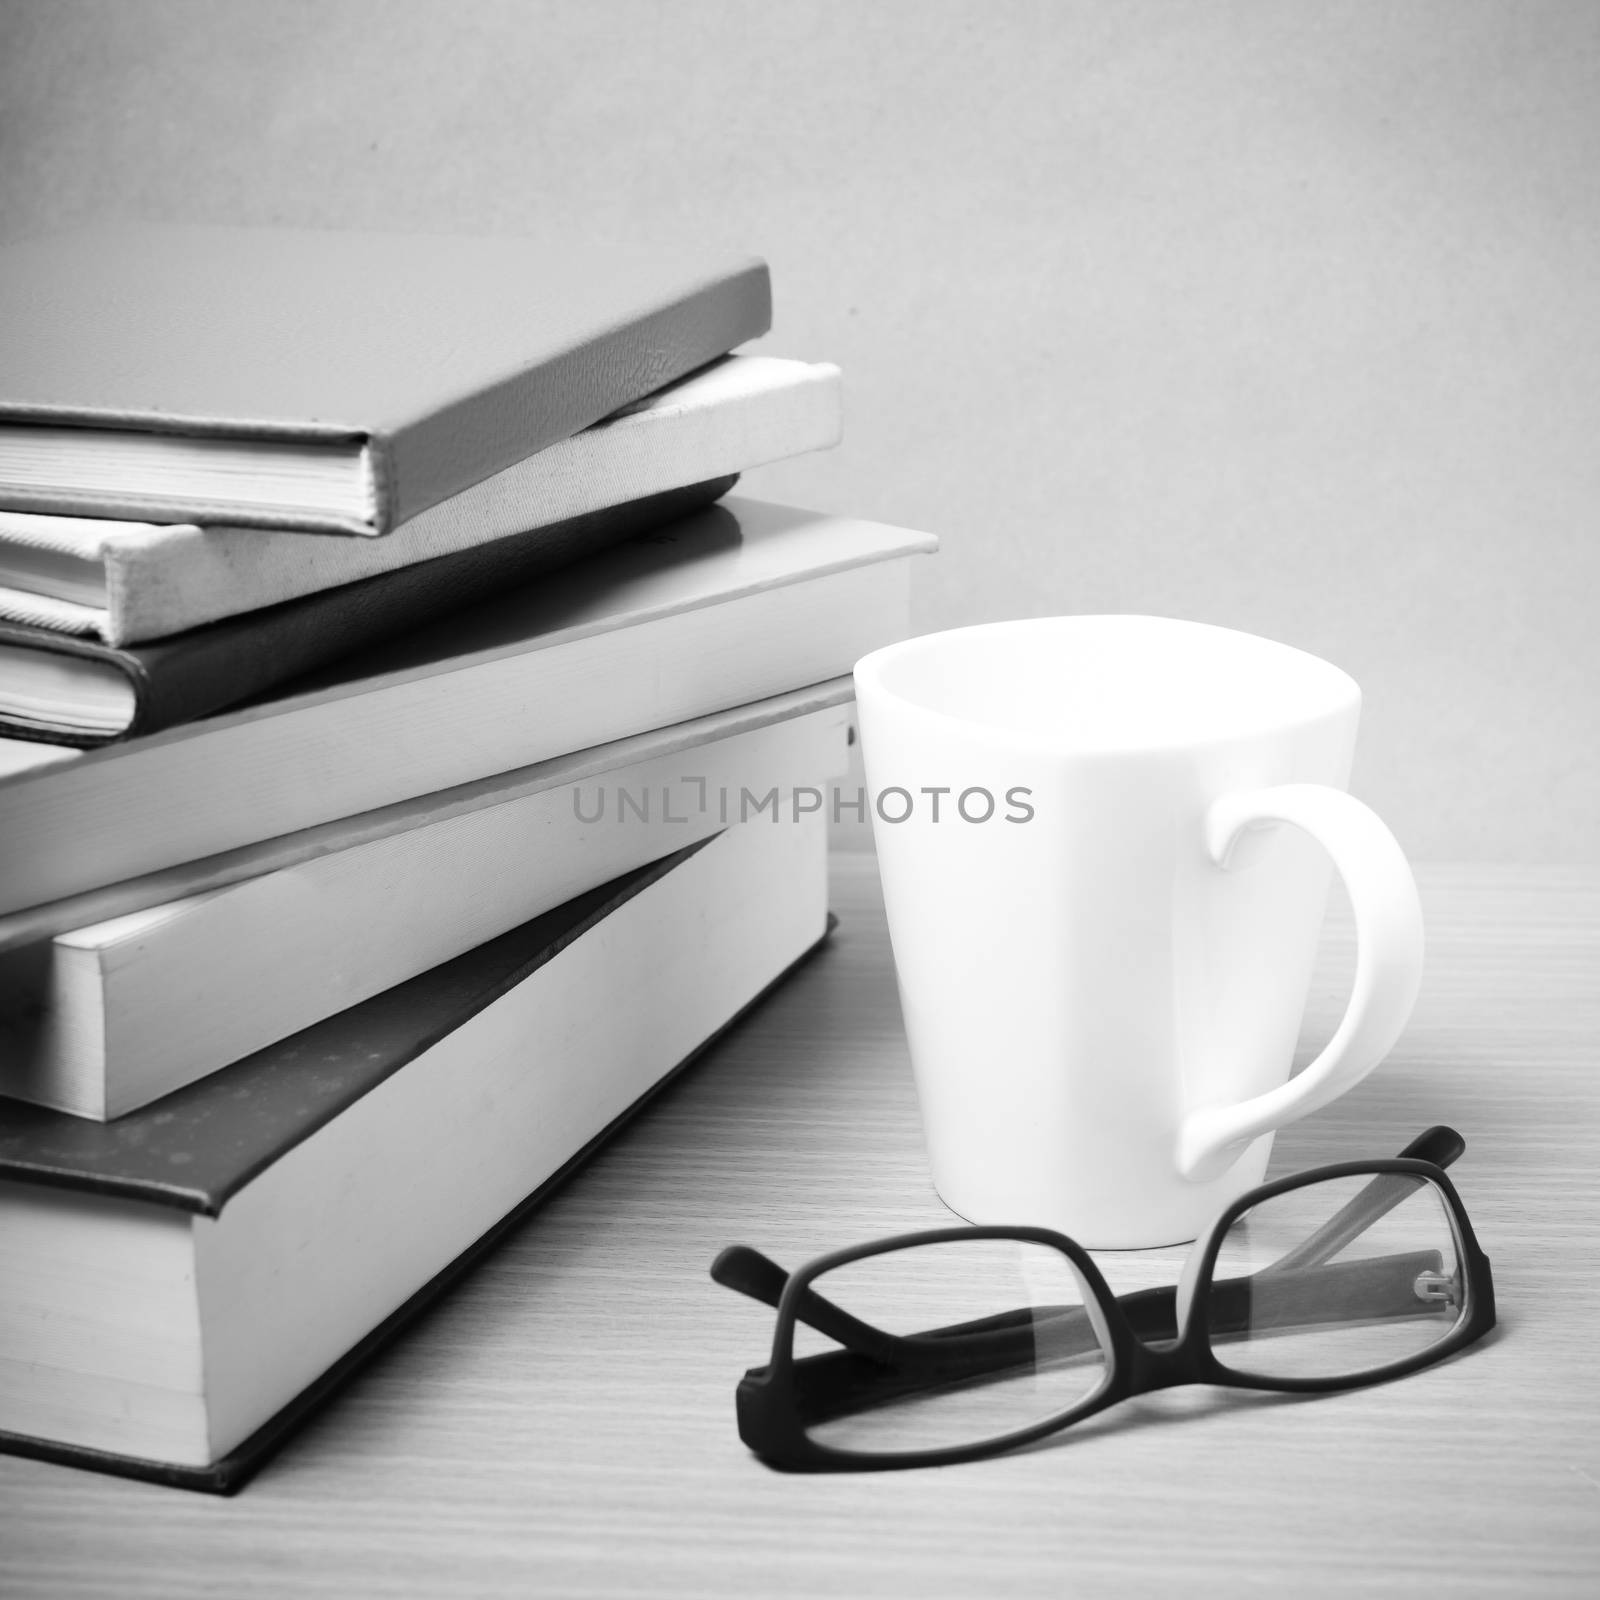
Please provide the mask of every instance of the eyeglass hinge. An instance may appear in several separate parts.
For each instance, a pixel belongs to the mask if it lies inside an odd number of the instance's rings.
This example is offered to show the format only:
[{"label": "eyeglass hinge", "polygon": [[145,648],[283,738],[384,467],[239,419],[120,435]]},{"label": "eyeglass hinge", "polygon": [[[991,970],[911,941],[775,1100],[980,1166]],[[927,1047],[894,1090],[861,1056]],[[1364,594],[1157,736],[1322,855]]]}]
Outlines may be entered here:
[{"label": "eyeglass hinge", "polygon": [[1455,1279],[1450,1275],[1428,1271],[1424,1271],[1418,1274],[1414,1282],[1414,1293],[1420,1301],[1435,1303],[1456,1303]]}]

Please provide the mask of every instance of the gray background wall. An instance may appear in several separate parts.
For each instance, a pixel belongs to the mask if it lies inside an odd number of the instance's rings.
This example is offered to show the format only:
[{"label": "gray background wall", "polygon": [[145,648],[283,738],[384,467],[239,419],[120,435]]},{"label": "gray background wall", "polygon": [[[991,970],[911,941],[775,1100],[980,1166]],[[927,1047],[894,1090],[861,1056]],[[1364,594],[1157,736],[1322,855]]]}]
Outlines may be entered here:
[{"label": "gray background wall", "polygon": [[1328,656],[1364,683],[1368,707],[1356,782],[1418,859],[1600,860],[1599,649],[1591,617],[1600,581],[1600,4],[1518,0],[1100,3],[607,3],[195,3],[191,0],[7,0],[0,4],[0,238],[102,216],[584,235],[633,251],[694,234],[767,255],[779,312],[767,350],[838,361],[848,374],[848,442],[838,452],[751,475],[749,491],[935,530],[946,544],[918,591],[918,629],[1056,611],[1135,610],[1190,616],[1266,633]]}]

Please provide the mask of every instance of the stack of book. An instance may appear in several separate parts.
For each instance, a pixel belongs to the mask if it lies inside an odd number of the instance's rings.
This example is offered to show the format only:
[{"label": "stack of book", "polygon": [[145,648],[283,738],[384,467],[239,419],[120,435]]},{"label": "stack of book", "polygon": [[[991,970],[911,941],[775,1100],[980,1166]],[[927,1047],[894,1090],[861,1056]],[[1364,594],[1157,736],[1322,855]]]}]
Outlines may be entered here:
[{"label": "stack of book", "polygon": [[826,935],[826,784],[845,769],[853,661],[907,632],[910,569],[934,541],[905,530],[725,496],[744,469],[832,445],[841,431],[835,368],[732,351],[769,328],[769,277],[760,262],[617,261],[529,241],[128,226],[0,249],[0,1449],[223,1491],[235,1488],[316,1402]]}]

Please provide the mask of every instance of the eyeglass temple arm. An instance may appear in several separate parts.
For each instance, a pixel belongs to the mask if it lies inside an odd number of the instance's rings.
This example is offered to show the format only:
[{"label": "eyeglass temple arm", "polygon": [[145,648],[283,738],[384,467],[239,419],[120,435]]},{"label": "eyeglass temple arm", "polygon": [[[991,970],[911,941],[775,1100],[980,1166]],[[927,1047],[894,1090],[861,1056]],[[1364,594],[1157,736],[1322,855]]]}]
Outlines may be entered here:
[{"label": "eyeglass temple arm", "polygon": [[[1414,1181],[1404,1175],[1382,1174],[1376,1177],[1305,1240],[1262,1271],[1269,1273],[1301,1269],[1325,1263],[1416,1190]],[[1447,1126],[1435,1125],[1421,1134],[1400,1152],[1401,1158],[1424,1160],[1442,1169],[1452,1164],[1467,1148],[1461,1135]]]},{"label": "eyeglass temple arm", "polygon": [[[895,1362],[903,1340],[857,1318],[808,1288],[802,1293],[797,1311],[799,1320],[847,1348],[881,1362]],[[732,1245],[719,1252],[709,1272],[716,1283],[777,1309],[790,1274],[772,1260],[748,1245]]]}]

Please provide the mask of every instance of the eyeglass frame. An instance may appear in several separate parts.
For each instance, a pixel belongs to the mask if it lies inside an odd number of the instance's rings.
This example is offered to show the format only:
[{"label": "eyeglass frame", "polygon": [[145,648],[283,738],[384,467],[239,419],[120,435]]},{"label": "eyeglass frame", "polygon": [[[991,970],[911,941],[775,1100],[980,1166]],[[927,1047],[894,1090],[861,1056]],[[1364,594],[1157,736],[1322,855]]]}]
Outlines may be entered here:
[{"label": "eyeglass frame", "polygon": [[[1026,1446],[1138,1395],[1194,1383],[1281,1393],[1332,1393],[1388,1382],[1444,1360],[1486,1335],[1497,1323],[1492,1273],[1458,1193],[1444,1170],[1466,1147],[1455,1130],[1436,1125],[1418,1137],[1398,1157],[1330,1164],[1259,1185],[1228,1204],[1190,1250],[1179,1283],[1117,1297],[1086,1250],[1065,1234],[1036,1226],[960,1226],[902,1234],[826,1253],[789,1274],[747,1246],[732,1246],[720,1253],[710,1270],[713,1280],[777,1307],[772,1359],[766,1367],[748,1369],[736,1389],[736,1414],[741,1440],[767,1464],[783,1470],[880,1470],[961,1464]],[[807,1434],[796,1387],[794,1333],[801,1305],[813,1280],[850,1263],[922,1245],[979,1240],[1006,1240],[1052,1247],[1068,1257],[1087,1291],[1084,1303],[1105,1356],[1105,1375],[1095,1392],[1048,1418],[991,1439],[930,1450],[862,1453],[822,1443]],[[1458,1250],[1458,1266],[1465,1303],[1454,1327],[1441,1339],[1403,1358],[1356,1373],[1329,1377],[1270,1377],[1231,1369],[1213,1352],[1208,1304],[1221,1245],[1238,1217],[1264,1202],[1313,1184],[1351,1177],[1377,1177],[1408,1174],[1431,1182],[1445,1201]],[[1175,1336],[1153,1345],[1135,1327],[1128,1307],[1156,1310],[1167,1296],[1173,1300]],[[1326,1224],[1289,1254],[1299,1254],[1329,1228]]]}]

